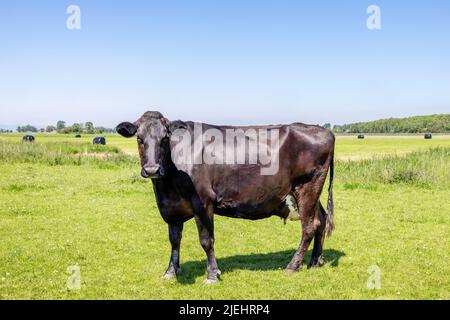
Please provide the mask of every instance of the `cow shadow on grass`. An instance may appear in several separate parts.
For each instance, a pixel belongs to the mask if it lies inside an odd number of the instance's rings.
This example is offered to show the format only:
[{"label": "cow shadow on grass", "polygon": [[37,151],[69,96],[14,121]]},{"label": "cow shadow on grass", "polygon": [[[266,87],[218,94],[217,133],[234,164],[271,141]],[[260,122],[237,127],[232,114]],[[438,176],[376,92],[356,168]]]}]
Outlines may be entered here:
[{"label": "cow shadow on grass", "polygon": [[[238,269],[239,270],[252,270],[257,271],[284,270],[292,258],[296,250],[286,250],[284,251],[275,252],[264,254],[259,254],[238,255],[221,258],[217,258],[217,261],[222,274]],[[189,261],[181,264],[181,271],[176,278],[179,284],[194,284],[196,280],[199,276],[206,275],[206,260],[199,260],[197,261]],[[332,249],[325,249],[323,252],[325,266],[337,267],[341,257],[345,256],[344,252]],[[306,256],[303,266],[304,270],[311,257],[311,249]]]}]

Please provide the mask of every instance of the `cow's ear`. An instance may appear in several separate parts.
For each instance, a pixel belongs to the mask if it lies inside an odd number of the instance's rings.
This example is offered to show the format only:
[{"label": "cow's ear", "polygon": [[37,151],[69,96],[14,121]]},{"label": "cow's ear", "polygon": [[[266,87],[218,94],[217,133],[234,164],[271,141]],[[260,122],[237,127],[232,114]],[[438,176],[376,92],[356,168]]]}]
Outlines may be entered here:
[{"label": "cow's ear", "polygon": [[122,122],[124,123],[120,123],[116,128],[116,131],[121,135],[124,137],[129,138],[135,135],[137,131],[137,127],[133,124],[129,122]]},{"label": "cow's ear", "polygon": [[168,130],[170,126],[170,122],[167,118],[163,117],[161,119],[162,124],[163,124]]}]

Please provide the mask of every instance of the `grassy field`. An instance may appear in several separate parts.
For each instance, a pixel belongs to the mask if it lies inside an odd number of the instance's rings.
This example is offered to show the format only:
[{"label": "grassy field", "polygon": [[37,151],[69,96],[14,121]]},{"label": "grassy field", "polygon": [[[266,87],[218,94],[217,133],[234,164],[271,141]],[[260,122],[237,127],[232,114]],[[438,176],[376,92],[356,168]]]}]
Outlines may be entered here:
[{"label": "grassy field", "polygon": [[[117,134],[91,135],[87,134],[83,134],[81,138],[75,138],[73,134],[64,135],[58,134],[33,134],[36,138],[38,142],[67,142],[73,144],[75,143],[80,144],[92,143],[93,138],[97,136],[102,136],[106,138],[107,144],[109,146],[117,147],[118,148],[125,153],[132,154],[137,154],[137,148],[136,141],[134,140],[125,139]],[[0,134],[0,142],[20,142],[24,134]]]},{"label": "grassy field", "polygon": [[[373,156],[378,156],[389,155],[394,153],[399,154],[403,154],[414,151],[423,150],[432,147],[445,147],[450,145],[450,138],[442,139],[426,140],[421,136],[405,139],[380,139],[372,138],[364,140],[351,139],[347,136],[337,136],[336,153],[338,159],[349,160],[358,160],[364,158],[370,158]],[[35,134],[38,142],[58,142],[79,143],[91,143],[95,135],[82,135],[82,138],[76,138],[72,135],[46,134]],[[135,139],[125,139],[118,135],[107,134],[102,136],[106,137],[107,145],[118,148],[125,153],[133,155],[137,155],[137,147]],[[20,142],[24,134],[0,134],[0,142]]]},{"label": "grassy field", "polygon": [[[170,252],[166,225],[159,216],[150,182],[140,178],[135,141],[107,135],[107,147],[95,147],[90,144],[93,136],[86,136],[81,139],[58,135],[37,135],[37,142],[31,146],[20,143],[20,135],[0,135],[0,299],[300,299],[450,299],[450,192],[450,138],[427,141],[420,139],[337,139],[337,151],[335,202],[336,229],[332,237],[325,241],[325,267],[288,274],[283,271],[298,245],[300,238],[300,224],[273,218],[255,222],[216,217],[216,253],[223,280],[214,286],[203,286],[205,275],[205,256],[199,244],[194,221],[186,223],[181,249],[181,272],[177,282],[160,279],[167,266]],[[67,290],[69,266],[79,266],[81,274],[81,290]],[[367,283],[372,265],[381,270],[379,291],[368,289]]]}]

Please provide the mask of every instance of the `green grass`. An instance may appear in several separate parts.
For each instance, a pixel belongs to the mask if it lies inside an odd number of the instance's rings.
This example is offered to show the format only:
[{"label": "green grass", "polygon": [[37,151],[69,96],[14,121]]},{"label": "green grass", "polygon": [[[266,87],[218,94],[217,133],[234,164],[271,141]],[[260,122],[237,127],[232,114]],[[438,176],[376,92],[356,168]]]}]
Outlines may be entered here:
[{"label": "green grass", "polygon": [[[427,149],[431,147],[446,147],[450,146],[450,137],[441,139],[425,140],[422,136],[415,138],[399,139],[373,138],[362,140],[354,139],[346,137],[337,136],[336,147],[337,158],[347,160],[357,160],[365,158],[369,158],[374,155],[386,155],[394,153],[400,154]],[[74,135],[48,134],[34,134],[37,143],[46,142],[67,142],[72,144],[83,143],[92,143],[92,139],[96,136],[105,136],[108,146],[116,147],[128,154],[137,155],[137,146],[135,138],[125,139],[117,134],[95,135],[87,135],[83,134],[81,138],[75,138]],[[21,142],[23,134],[0,134],[0,142]]]},{"label": "green grass", "polygon": [[[135,155],[137,152],[137,144],[135,139],[125,139],[117,134],[82,134],[80,138],[75,138],[75,134],[45,134],[37,133],[33,134],[36,138],[36,143],[55,142],[66,142],[72,144],[91,144],[94,137],[98,136],[102,136],[106,138],[106,145],[111,147],[115,147],[126,153]],[[0,134],[0,142],[10,142],[17,143],[22,141],[23,134],[16,133],[14,134]]]},{"label": "green grass", "polygon": [[[13,299],[264,299],[450,299],[450,249],[449,152],[449,144],[429,150],[411,143],[408,150],[415,152],[405,157],[393,155],[385,159],[374,158],[361,161],[337,161],[336,166],[335,205],[336,229],[332,237],[325,241],[325,266],[316,270],[304,270],[292,275],[283,272],[300,241],[300,224],[295,222],[284,223],[276,217],[259,221],[250,221],[216,217],[216,253],[223,280],[217,285],[205,286],[205,256],[199,244],[195,222],[186,222],[181,249],[181,273],[177,282],[160,279],[167,266],[170,252],[166,225],[159,216],[150,182],[139,178],[137,159],[121,152],[119,137],[110,137],[107,148],[98,149],[83,141],[75,141],[59,136],[42,138],[33,146],[13,142],[16,137],[0,136],[0,232],[0,299]],[[77,264],[81,271],[81,290],[66,290],[67,268]],[[369,274],[367,269],[376,264],[381,270],[381,290],[369,290],[366,285]],[[351,150],[360,140],[338,141],[338,152]],[[62,163],[52,164],[52,154],[59,154],[65,159]],[[126,151],[135,141],[122,139]],[[18,157],[25,150],[27,160]],[[81,163],[71,162],[81,155]],[[389,147],[395,142],[383,140]],[[115,156],[124,158],[117,162]]]},{"label": "green grass", "polygon": [[450,138],[435,139],[431,140],[426,140],[422,137],[414,138],[405,138],[407,139],[397,138],[392,139],[386,138],[373,138],[361,140],[341,137],[338,136],[336,142],[336,154],[338,159],[347,160],[357,160],[370,158],[374,156],[382,156],[395,154],[400,155],[404,155],[411,152],[429,149],[429,148],[444,147],[450,147]]},{"label": "green grass", "polygon": [[85,165],[87,164],[101,166],[108,166],[138,164],[136,157],[124,153],[116,147],[99,145],[95,145],[88,143],[52,142],[33,143],[0,142],[0,161],[4,163],[40,163],[52,166],[63,165]]},{"label": "green grass", "polygon": [[354,188],[358,187],[369,188],[376,187],[377,184],[402,184],[429,188],[438,187],[450,189],[450,181],[449,177],[450,167],[450,148],[439,147],[437,148],[431,148],[424,151],[418,151],[412,152],[407,155],[393,155],[381,157],[373,157],[369,159],[364,159],[356,162],[352,161],[338,161],[336,166],[338,181],[344,184],[344,188]]}]

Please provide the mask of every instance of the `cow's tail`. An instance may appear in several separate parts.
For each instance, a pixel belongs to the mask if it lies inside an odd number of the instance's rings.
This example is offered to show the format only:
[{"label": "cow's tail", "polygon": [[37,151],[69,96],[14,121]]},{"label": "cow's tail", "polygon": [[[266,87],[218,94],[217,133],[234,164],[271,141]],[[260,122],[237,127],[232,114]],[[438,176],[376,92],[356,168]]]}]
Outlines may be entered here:
[{"label": "cow's tail", "polygon": [[333,188],[334,168],[334,147],[331,156],[330,167],[330,174],[329,176],[330,178],[328,191],[327,210],[326,224],[325,231],[327,236],[330,237],[334,229],[334,213],[333,192]]}]

